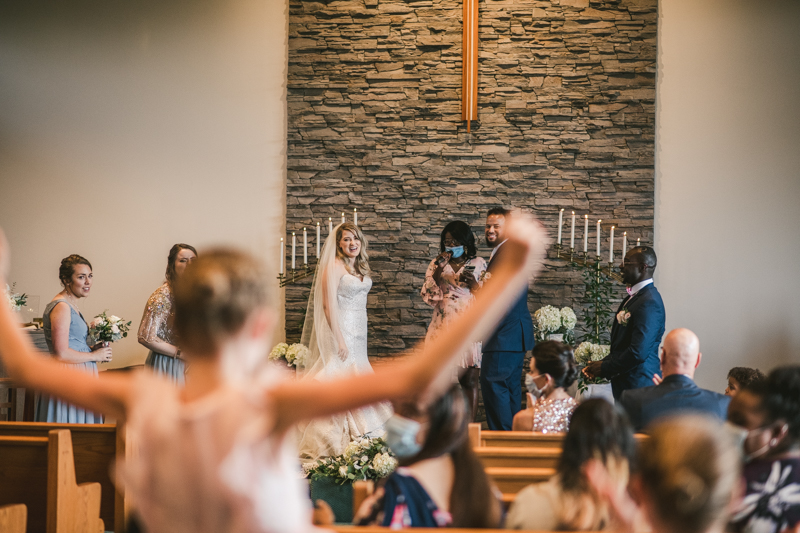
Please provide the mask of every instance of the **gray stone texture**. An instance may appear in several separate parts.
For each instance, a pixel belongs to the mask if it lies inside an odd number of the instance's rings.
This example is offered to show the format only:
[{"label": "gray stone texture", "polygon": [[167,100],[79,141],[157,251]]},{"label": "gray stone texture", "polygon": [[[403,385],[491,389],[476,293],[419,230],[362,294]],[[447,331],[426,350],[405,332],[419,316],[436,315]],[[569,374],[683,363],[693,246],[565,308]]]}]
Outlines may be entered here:
[{"label": "gray stone texture", "polygon": [[[423,338],[432,312],[419,295],[428,262],[437,254],[440,230],[449,220],[462,219],[470,223],[481,240],[486,209],[496,205],[513,206],[535,213],[555,234],[559,208],[565,208],[564,236],[569,241],[569,211],[590,215],[590,251],[595,249],[594,223],[603,219],[603,251],[607,255],[609,227],[614,224],[618,238],[626,230],[630,241],[652,242],[654,197],[655,88],[657,0],[488,0],[480,2],[479,57],[479,116],[470,135],[460,118],[462,6],[457,0],[290,0],[289,35],[287,231],[301,231],[322,221],[325,238],[328,217],[339,220],[344,210],[351,221],[353,208],[358,207],[359,222],[368,239],[374,285],[369,298],[369,350],[371,356],[390,355],[406,349]],[[532,311],[545,304],[572,305],[581,314],[582,281],[579,274],[551,255],[546,268],[530,287],[529,306]],[[289,341],[299,339],[310,282],[286,287],[286,328]],[[583,224],[579,220],[575,240],[582,244]]]}]

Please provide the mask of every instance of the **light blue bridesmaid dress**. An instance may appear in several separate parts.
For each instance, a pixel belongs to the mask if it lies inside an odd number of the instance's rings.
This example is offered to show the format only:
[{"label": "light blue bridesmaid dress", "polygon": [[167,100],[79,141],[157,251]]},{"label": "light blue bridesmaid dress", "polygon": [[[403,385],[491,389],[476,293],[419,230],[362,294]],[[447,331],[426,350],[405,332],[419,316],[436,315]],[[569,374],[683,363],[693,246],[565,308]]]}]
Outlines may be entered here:
[{"label": "light blue bridesmaid dress", "polygon": [[[98,415],[62,401],[57,398],[42,393],[39,397],[35,411],[35,421],[41,422],[98,424],[103,422],[102,415]],[[92,351],[87,343],[87,339],[89,328],[82,315],[64,299],[58,299],[51,302],[47,305],[43,314],[43,328],[46,343],[51,354],[55,353],[52,338],[50,315],[55,306],[62,302],[70,307],[71,312],[68,344],[69,348],[75,351],[87,353]],[[64,363],[65,366],[98,376],[97,363],[93,361],[84,363],[72,364]]]}]

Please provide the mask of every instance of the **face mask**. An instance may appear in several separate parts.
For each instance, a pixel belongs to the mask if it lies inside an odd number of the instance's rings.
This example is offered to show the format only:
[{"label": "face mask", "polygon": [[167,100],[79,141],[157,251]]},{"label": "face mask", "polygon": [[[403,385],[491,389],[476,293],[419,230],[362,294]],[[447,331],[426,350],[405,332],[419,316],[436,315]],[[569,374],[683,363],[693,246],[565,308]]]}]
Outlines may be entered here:
[{"label": "face mask", "polygon": [[417,437],[421,427],[420,423],[410,419],[395,414],[387,420],[385,427],[387,444],[393,453],[400,459],[412,457],[418,454],[423,446],[417,442]]},{"label": "face mask", "polygon": [[525,384],[528,391],[536,400],[541,397],[544,391],[538,387],[535,381],[535,377],[528,373],[527,373],[525,377]]},{"label": "face mask", "polygon": [[749,431],[730,422],[725,422],[723,426],[725,432],[729,434],[736,445],[740,450],[746,464],[766,454],[774,445],[772,441],[761,447],[761,448],[750,453],[747,452],[745,446],[747,438],[752,434],[760,431],[764,431],[767,428],[757,428]]},{"label": "face mask", "polygon": [[457,247],[445,247],[445,250],[451,253],[453,258],[458,258],[462,256],[464,252],[464,246],[459,246]]}]

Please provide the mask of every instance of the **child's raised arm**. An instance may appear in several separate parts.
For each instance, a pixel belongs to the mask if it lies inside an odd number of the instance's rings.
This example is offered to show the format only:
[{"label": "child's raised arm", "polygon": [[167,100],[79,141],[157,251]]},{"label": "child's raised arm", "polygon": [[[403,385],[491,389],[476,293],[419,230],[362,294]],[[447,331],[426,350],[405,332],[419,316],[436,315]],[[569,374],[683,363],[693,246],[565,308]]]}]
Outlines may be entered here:
[{"label": "child's raised arm", "polygon": [[412,399],[423,404],[441,394],[450,382],[447,370],[459,354],[463,353],[473,341],[486,338],[506,313],[510,305],[527,284],[531,275],[539,268],[546,249],[546,234],[541,225],[534,221],[517,217],[511,220],[508,229],[509,239],[504,245],[504,254],[498,257],[491,279],[476,296],[472,305],[433,340],[425,343],[421,350],[399,363],[379,369],[376,373],[332,381],[306,380],[286,383],[266,393],[275,409],[276,422],[275,431],[280,433],[302,420],[329,415],[385,400],[400,401]]},{"label": "child's raised arm", "polygon": [[[127,404],[130,393],[130,376],[113,376],[98,378],[56,362],[51,357],[43,355],[36,351],[29,340],[22,332],[16,320],[12,315],[9,306],[2,304],[0,308],[0,358],[9,375],[21,386],[28,387],[54,395],[68,402],[89,410],[110,415],[118,419],[124,419]],[[10,265],[10,251],[4,232],[0,228],[0,287],[6,283]]]}]

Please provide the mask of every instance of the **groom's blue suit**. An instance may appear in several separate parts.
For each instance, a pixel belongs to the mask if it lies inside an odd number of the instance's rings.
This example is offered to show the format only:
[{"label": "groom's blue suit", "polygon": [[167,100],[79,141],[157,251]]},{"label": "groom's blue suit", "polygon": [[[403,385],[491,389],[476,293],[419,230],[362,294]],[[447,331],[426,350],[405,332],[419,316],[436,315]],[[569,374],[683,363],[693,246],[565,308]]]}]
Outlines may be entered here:
[{"label": "groom's blue suit", "polygon": [[626,298],[618,308],[618,313],[625,308],[631,313],[626,325],[621,325],[615,315],[611,331],[610,353],[602,362],[600,376],[611,381],[613,396],[618,401],[625,390],[653,386],[653,375],[660,372],[660,363],[658,349],[665,330],[665,308],[659,292],[652,283],[639,290],[634,296]]},{"label": "groom's blue suit", "polygon": [[[534,347],[534,334],[531,316],[527,306],[527,298],[528,290],[527,285],[524,291],[512,305],[507,315],[503,318],[495,331],[483,344],[483,353],[480,378],[481,388],[488,425],[490,430],[511,430],[513,417],[521,408],[521,379],[525,353]],[[491,274],[494,260],[504,252],[502,244],[489,262],[487,270]]]}]

